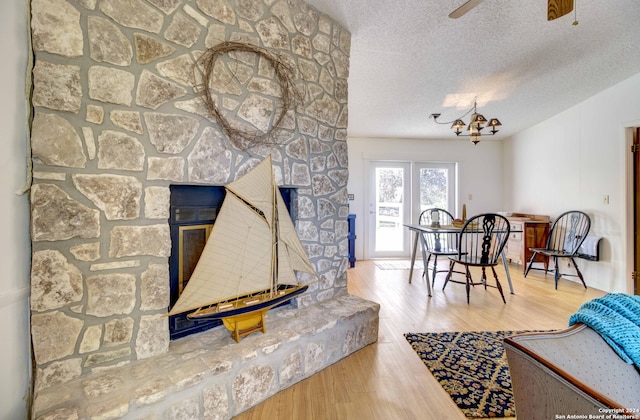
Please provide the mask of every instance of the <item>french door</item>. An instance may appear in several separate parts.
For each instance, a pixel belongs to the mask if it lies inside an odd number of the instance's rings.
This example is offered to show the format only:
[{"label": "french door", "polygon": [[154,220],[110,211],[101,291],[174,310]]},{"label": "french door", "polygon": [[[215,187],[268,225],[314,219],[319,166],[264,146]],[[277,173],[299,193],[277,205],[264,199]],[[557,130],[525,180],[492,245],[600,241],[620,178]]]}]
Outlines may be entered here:
[{"label": "french door", "polygon": [[365,258],[402,258],[409,257],[411,252],[411,232],[403,225],[417,222],[421,211],[430,207],[440,207],[454,213],[456,200],[455,187],[456,163],[405,162],[371,161],[369,165],[368,212],[365,229],[367,233],[365,243]]}]

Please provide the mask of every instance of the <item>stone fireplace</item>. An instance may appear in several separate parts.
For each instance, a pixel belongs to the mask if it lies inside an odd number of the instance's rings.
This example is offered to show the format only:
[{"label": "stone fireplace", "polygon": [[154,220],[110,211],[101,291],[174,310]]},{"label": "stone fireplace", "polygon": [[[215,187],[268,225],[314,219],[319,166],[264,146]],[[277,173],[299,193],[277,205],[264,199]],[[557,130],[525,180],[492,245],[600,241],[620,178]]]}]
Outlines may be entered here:
[{"label": "stone fireplace", "polygon": [[[31,0],[31,22],[34,57],[31,138],[33,181],[31,192],[32,249],[31,302],[34,363],[34,418],[65,416],[85,418],[143,417],[149,413],[175,419],[187,412],[199,417],[228,418],[377,339],[377,305],[346,294],[348,242],[347,167],[347,82],[351,35],[329,18],[299,0]],[[297,189],[297,230],[320,278],[292,307],[277,309],[267,317],[267,334],[253,334],[237,344],[219,327],[171,342],[166,312],[170,302],[169,261],[171,254],[170,213],[171,185],[224,185],[246,172],[271,153],[278,183]],[[197,59],[209,48],[227,40],[256,45],[278,54],[295,68],[295,85],[303,94],[304,100],[288,112],[272,141],[247,149],[235,145],[204,107],[199,84],[203,72]],[[245,53],[215,67],[210,90],[229,121],[236,126],[265,131],[271,128],[278,110],[280,91],[272,69],[259,58]]]}]

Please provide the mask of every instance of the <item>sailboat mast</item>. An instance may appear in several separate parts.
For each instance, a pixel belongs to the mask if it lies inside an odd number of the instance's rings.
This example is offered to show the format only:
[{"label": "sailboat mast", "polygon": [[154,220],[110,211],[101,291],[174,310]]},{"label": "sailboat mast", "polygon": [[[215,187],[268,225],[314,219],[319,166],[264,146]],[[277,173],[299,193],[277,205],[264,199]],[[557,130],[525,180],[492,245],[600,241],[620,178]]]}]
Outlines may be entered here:
[{"label": "sailboat mast", "polygon": [[271,222],[272,230],[272,257],[271,280],[271,295],[274,296],[277,290],[278,276],[278,244],[279,232],[278,217],[277,198],[276,194],[279,193],[278,188],[275,182],[271,182],[272,196],[272,224]]}]

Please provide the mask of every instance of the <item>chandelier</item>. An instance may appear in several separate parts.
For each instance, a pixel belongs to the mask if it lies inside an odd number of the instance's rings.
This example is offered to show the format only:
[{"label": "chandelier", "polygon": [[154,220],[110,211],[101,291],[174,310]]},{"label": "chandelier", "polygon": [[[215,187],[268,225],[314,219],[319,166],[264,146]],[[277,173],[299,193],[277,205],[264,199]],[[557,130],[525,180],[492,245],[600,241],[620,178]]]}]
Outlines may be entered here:
[{"label": "chandelier", "polygon": [[[444,122],[437,121],[441,114],[439,113],[435,113],[430,116],[438,124],[452,124],[451,128],[457,136],[470,137],[470,139],[473,144],[477,144],[481,139],[482,134],[481,131],[485,128],[490,128],[490,131],[483,134],[488,135],[494,135],[499,131],[497,127],[502,125],[497,118],[492,118],[488,120],[481,114],[477,113],[477,98],[476,98],[472,107],[468,111],[458,118],[452,121]],[[471,113],[470,122],[468,125],[461,119]],[[467,134],[463,134],[462,130],[466,128]]]}]

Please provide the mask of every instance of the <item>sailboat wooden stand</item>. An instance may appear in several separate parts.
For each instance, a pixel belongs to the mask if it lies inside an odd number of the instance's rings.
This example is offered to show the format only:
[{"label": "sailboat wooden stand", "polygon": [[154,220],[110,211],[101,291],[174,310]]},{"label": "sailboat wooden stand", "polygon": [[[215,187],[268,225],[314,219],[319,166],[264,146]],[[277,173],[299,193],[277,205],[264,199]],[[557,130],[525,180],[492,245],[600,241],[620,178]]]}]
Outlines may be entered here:
[{"label": "sailboat wooden stand", "polygon": [[266,329],[264,317],[268,309],[236,316],[223,318],[223,323],[227,329],[231,332],[231,335],[236,342],[240,342],[241,338],[256,332],[261,331],[262,333],[266,333]]},{"label": "sailboat wooden stand", "polygon": [[295,272],[299,271],[317,275],[301,243],[273,176],[271,157],[269,156],[247,174],[226,186],[226,196],[207,242],[193,273],[182,293],[167,315],[194,311],[187,316],[192,319],[222,319],[223,323],[237,342],[243,337],[257,331],[266,332],[265,315],[268,310],[306,291],[308,286],[298,282]]}]

